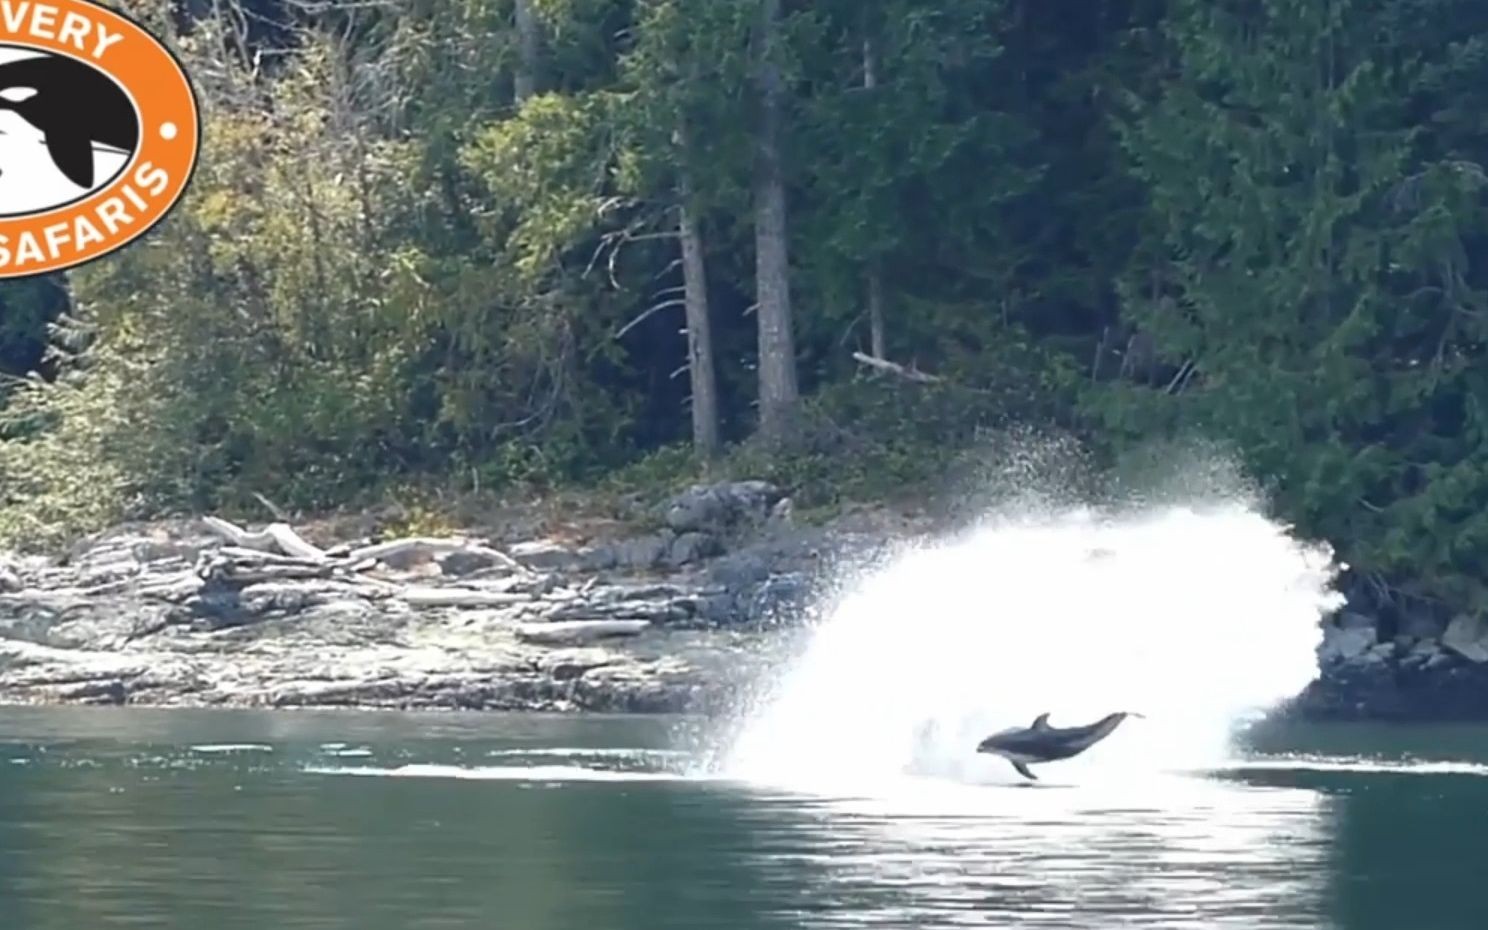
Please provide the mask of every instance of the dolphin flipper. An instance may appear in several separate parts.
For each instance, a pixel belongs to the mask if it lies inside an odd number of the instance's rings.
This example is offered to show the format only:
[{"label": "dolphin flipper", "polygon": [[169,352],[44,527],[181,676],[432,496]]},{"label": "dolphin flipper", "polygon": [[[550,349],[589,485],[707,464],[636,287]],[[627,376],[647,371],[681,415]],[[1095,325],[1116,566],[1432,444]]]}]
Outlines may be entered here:
[{"label": "dolphin flipper", "polygon": [[1012,761],[1011,763],[1018,772],[1025,777],[1031,780],[1038,780],[1036,776],[1030,771],[1024,763],[1016,761]]},{"label": "dolphin flipper", "polygon": [[71,181],[81,187],[91,188],[94,178],[94,157],[91,143],[86,134],[70,127],[53,125],[46,131],[46,143],[49,154],[60,171]]}]

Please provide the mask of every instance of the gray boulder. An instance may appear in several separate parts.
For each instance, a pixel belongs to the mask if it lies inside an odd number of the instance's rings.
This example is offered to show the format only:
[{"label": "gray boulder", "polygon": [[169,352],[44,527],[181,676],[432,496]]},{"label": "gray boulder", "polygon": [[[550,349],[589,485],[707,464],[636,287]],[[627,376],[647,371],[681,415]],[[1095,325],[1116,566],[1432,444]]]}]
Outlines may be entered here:
[{"label": "gray boulder", "polygon": [[677,568],[721,554],[724,549],[717,538],[707,533],[695,532],[686,532],[672,540],[663,558],[667,566]]},{"label": "gray boulder", "polygon": [[641,570],[649,569],[661,563],[671,547],[672,537],[666,534],[655,534],[622,541],[611,547],[614,565],[620,569]]},{"label": "gray boulder", "polygon": [[671,499],[664,507],[663,518],[668,526],[679,533],[696,532],[724,533],[742,524],[762,524],[769,518],[773,507],[784,497],[780,489],[765,481],[741,481],[695,486]]},{"label": "gray boulder", "polygon": [[1459,615],[1450,622],[1442,636],[1442,645],[1474,663],[1488,662],[1488,625],[1481,617],[1466,615]]},{"label": "gray boulder", "polygon": [[1399,626],[1400,634],[1419,640],[1440,640],[1445,632],[1447,625],[1445,619],[1431,613],[1412,613],[1402,618]]},{"label": "gray boulder", "polygon": [[[515,544],[508,552],[514,559],[528,568],[539,571],[570,571],[580,568],[585,560],[582,555],[564,546],[552,542],[540,540]],[[457,563],[453,571],[448,563],[454,556],[446,558],[442,567],[446,574],[465,574],[488,567],[496,561],[487,556],[465,556],[469,558],[486,559],[483,563],[459,572],[465,565]]]},{"label": "gray boulder", "polygon": [[1325,665],[1358,660],[1377,645],[1376,632],[1372,627],[1341,627],[1330,624],[1324,627],[1324,639],[1318,650],[1318,657],[1320,664]]}]

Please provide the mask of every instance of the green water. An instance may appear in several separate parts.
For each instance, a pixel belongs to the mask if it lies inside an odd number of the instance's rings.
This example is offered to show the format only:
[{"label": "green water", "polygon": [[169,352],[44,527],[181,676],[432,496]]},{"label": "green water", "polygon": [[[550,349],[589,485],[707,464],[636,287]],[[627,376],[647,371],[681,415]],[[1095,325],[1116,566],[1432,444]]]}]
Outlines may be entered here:
[{"label": "green water", "polygon": [[1439,930],[1488,928],[1488,728],[1319,727],[1286,732],[1254,766],[1126,785],[1050,784],[1046,790],[925,784],[886,796],[834,797],[685,776],[666,721],[524,717],[141,711],[140,709],[0,709],[0,929],[85,930],[107,927],[245,930],[512,928],[516,930],[815,927],[1207,927]]}]

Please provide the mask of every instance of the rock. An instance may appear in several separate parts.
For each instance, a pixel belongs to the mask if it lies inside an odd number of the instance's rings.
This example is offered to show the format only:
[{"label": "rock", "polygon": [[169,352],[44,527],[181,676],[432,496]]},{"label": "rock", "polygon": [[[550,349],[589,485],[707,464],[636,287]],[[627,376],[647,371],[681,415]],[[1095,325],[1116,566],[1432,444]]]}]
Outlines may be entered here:
[{"label": "rock", "polygon": [[[485,570],[499,564],[498,560],[494,557],[478,551],[454,551],[436,558],[442,575],[453,577],[461,577]],[[513,552],[513,558],[530,568],[540,568]]]},{"label": "rock", "polygon": [[678,533],[707,532],[721,534],[743,523],[763,523],[768,516],[772,507],[782,496],[780,490],[770,483],[761,481],[740,481],[708,485],[697,485],[674,497],[664,505],[663,512],[665,523]]},{"label": "rock", "polygon": [[10,567],[0,562],[0,594],[14,592],[21,590],[22,584],[18,574]]},{"label": "rock", "polygon": [[700,593],[691,600],[691,608],[693,616],[700,625],[708,627],[727,627],[739,623],[747,614],[733,595],[724,590]]},{"label": "rock", "polygon": [[722,553],[723,549],[717,538],[707,533],[689,532],[680,535],[671,541],[663,560],[668,567],[678,568]]},{"label": "rock", "polygon": [[[645,570],[693,565],[719,551],[722,540],[709,531],[668,531],[589,551],[540,543],[518,551],[529,563],[563,565],[537,577],[525,574],[455,581],[479,573],[490,557],[460,552],[420,560],[416,585],[410,572],[339,573],[332,567],[262,552],[234,552],[214,538],[197,545],[188,534],[115,533],[78,548],[69,562],[13,562],[24,586],[0,596],[0,701],[16,703],[117,703],[190,706],[328,706],[673,712],[726,709],[728,697],[770,666],[751,637],[723,628],[737,621],[741,601],[757,596],[762,582],[736,589],[710,582],[702,572],[676,576],[671,583],[610,582],[573,576],[596,564]],[[778,564],[766,558],[766,582]]]},{"label": "rock", "polygon": [[510,549],[509,554],[520,563],[529,568],[540,571],[573,571],[583,563],[583,556],[567,547],[548,541],[532,541],[517,544]]},{"label": "rock", "polygon": [[1447,625],[1446,619],[1432,613],[1419,612],[1406,615],[1399,622],[1399,631],[1401,635],[1413,637],[1418,640],[1440,640],[1445,632]]},{"label": "rock", "polygon": [[1429,657],[1423,665],[1423,669],[1429,670],[1450,664],[1454,661],[1452,657],[1449,653],[1442,651],[1438,651]]},{"label": "rock", "polygon": [[127,696],[127,688],[121,680],[115,680],[100,682],[88,682],[63,689],[63,695],[68,699],[82,703],[95,704],[116,705],[125,704]]},{"label": "rock", "polygon": [[[528,572],[483,572],[493,557],[479,551],[430,553],[405,571],[388,562],[350,567],[256,551],[238,551],[192,526],[111,533],[78,547],[70,561],[5,562],[24,585],[0,596],[0,701],[16,703],[93,702],[191,706],[328,706],[719,713],[789,655],[790,630],[763,632],[764,624],[796,620],[822,569],[844,553],[869,552],[895,535],[876,523],[849,531],[791,526],[789,501],[766,483],[739,482],[700,488],[671,502],[665,531],[586,549],[536,540],[511,551]],[[358,553],[367,546],[326,541],[326,551]],[[666,569],[666,584],[638,580]],[[381,551],[400,552],[394,539]]]},{"label": "rock", "polygon": [[603,571],[614,568],[618,563],[617,553],[613,546],[603,545],[598,547],[586,548],[579,553],[579,569],[583,571],[596,572]]},{"label": "rock", "polygon": [[1441,652],[1440,644],[1431,640],[1418,640],[1411,648],[1412,655],[1429,656],[1435,655]]},{"label": "rock", "polygon": [[575,680],[594,668],[603,666],[591,666],[574,663],[558,663],[551,667],[550,673],[554,681],[560,682]]},{"label": "rock", "polygon": [[744,606],[741,619],[753,622],[774,624],[793,620],[806,605],[812,591],[806,577],[799,573],[773,576],[755,590]]},{"label": "rock", "polygon": [[793,524],[794,509],[793,500],[787,497],[779,500],[771,509],[768,520],[772,524],[779,526],[788,526]]},{"label": "rock", "polygon": [[768,579],[777,560],[771,552],[757,548],[749,548],[731,553],[715,562],[709,569],[708,574],[709,580],[714,584],[735,589],[747,588],[761,583]]},{"label": "rock", "polygon": [[849,541],[832,537],[823,531],[815,529],[785,529],[738,548],[713,562],[708,572],[711,583],[735,588],[745,588],[761,584],[774,575],[815,571],[832,559],[853,554]]},{"label": "rock", "polygon": [[1488,625],[1481,617],[1466,615],[1459,615],[1451,621],[1441,639],[1443,645],[1472,662],[1477,663],[1488,662]]},{"label": "rock", "polygon": [[1378,643],[1359,658],[1363,661],[1374,662],[1386,662],[1395,657],[1398,648],[1394,642]]},{"label": "rock", "polygon": [[1435,668],[1451,662],[1451,656],[1444,652],[1439,642],[1428,640],[1419,640],[1414,643],[1400,661],[1402,667],[1427,668]]},{"label": "rock", "polygon": [[1324,629],[1324,639],[1318,650],[1318,662],[1324,666],[1340,662],[1347,662],[1357,659],[1376,646],[1376,633],[1372,627],[1366,628],[1357,627],[1343,628],[1328,624]]},{"label": "rock", "polygon": [[612,564],[616,567],[635,570],[643,570],[655,567],[663,560],[669,550],[671,543],[671,536],[657,534],[627,540],[614,545],[612,549]]},{"label": "rock", "polygon": [[1340,612],[1336,624],[1340,629],[1349,630],[1362,629],[1375,630],[1378,624],[1373,617],[1355,611],[1345,610]]},{"label": "rock", "polygon": [[663,624],[688,620],[692,615],[691,603],[687,593],[682,588],[666,585],[648,585],[634,586],[617,585],[594,588],[581,597],[571,599],[556,605],[545,613],[544,620],[553,621],[611,619],[642,620]]}]

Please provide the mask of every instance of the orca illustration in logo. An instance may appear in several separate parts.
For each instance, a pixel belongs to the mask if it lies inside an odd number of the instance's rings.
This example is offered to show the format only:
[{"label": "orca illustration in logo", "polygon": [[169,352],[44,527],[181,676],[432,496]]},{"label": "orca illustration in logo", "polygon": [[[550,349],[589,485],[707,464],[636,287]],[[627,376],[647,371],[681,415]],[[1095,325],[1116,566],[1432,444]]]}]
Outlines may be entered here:
[{"label": "orca illustration in logo", "polygon": [[126,166],[139,144],[140,124],[133,100],[115,81],[97,69],[71,57],[12,47],[0,47],[0,216],[33,213],[69,204],[108,183]]}]

